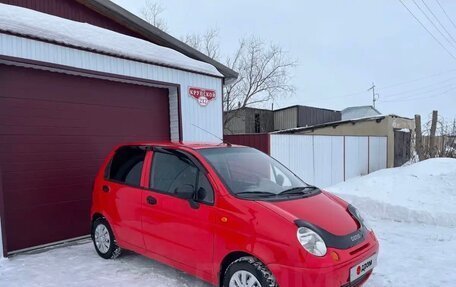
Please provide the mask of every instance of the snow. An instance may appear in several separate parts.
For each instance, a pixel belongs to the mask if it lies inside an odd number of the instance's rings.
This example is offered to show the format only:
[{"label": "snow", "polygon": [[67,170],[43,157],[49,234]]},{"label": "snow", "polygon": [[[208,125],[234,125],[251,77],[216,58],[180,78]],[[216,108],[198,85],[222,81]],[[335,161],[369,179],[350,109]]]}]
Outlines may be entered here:
[{"label": "snow", "polygon": [[355,178],[328,188],[327,189],[355,205],[366,217],[375,231],[380,242],[380,251],[378,265],[365,287],[422,286],[454,286],[456,279],[454,269],[456,258],[451,255],[456,254],[456,159],[441,158],[432,159],[398,168],[381,170],[366,176]]},{"label": "snow", "polygon": [[199,280],[174,269],[142,256],[131,253],[124,254],[116,260],[104,260],[97,255],[91,242],[85,240],[76,245],[45,250],[41,253],[15,256],[0,263],[0,287],[33,287],[37,286],[56,287],[64,286],[71,287],[91,287],[108,286],[113,287],[136,286],[171,287],[207,287],[211,286]]},{"label": "snow", "polygon": [[[454,269],[456,262],[456,226],[454,221],[456,208],[456,159],[441,159],[428,160],[399,168],[383,170],[326,188],[357,206],[365,215],[374,229],[380,242],[380,251],[378,263],[373,275],[364,287],[442,286],[453,286],[456,281],[456,273]],[[91,243],[85,240],[76,245],[47,249],[35,254],[21,254],[0,262],[0,286],[61,286],[63,281],[65,286],[135,286],[176,287],[188,286],[199,287],[210,287],[201,281],[176,270],[139,255],[128,253],[115,260],[104,260],[97,256]],[[446,220],[443,215],[451,218]]]},{"label": "snow", "polygon": [[428,160],[398,168],[380,170],[365,176],[354,178],[348,181],[340,183],[326,189],[339,195],[373,217],[377,218],[404,222],[429,224],[441,226],[456,227],[456,159],[442,158]]},{"label": "snow", "polygon": [[198,72],[221,77],[222,76],[214,66],[203,62],[192,59],[174,50],[154,44],[150,42],[118,33],[88,24],[74,21],[15,6],[0,4],[0,31],[13,33],[25,36],[30,36],[35,38],[97,51],[141,61]]}]

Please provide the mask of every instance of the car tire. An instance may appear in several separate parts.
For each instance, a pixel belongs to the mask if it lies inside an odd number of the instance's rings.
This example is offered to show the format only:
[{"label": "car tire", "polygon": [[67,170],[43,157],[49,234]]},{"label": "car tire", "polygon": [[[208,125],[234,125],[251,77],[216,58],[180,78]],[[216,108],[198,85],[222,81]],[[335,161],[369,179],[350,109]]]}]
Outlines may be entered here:
[{"label": "car tire", "polygon": [[92,230],[91,234],[95,249],[99,256],[105,259],[114,259],[120,256],[122,250],[117,244],[114,235],[110,226],[106,219],[102,218],[97,218],[94,222],[92,226]]},{"label": "car tire", "polygon": [[[243,286],[274,287],[278,287],[276,280],[272,273],[262,262],[255,258],[250,256],[246,256],[238,259],[231,263],[227,268],[224,274],[223,283],[223,287]],[[249,283],[255,282],[256,279],[257,285],[249,285],[244,281],[249,281]],[[253,276],[254,278],[250,278]]]}]

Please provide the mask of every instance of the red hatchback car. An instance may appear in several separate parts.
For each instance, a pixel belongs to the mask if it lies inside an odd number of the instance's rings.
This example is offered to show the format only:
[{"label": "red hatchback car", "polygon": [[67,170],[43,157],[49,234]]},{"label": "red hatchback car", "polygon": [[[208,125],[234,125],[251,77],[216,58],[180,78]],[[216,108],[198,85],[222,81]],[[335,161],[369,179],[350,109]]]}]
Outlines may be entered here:
[{"label": "red hatchback car", "polygon": [[98,174],[94,186],[92,211],[92,237],[97,253],[105,259],[116,258],[123,248],[139,253],[189,273],[216,286],[238,287],[361,286],[370,276],[375,265],[379,247],[377,239],[357,210],[339,198],[306,183],[277,161],[265,154],[252,148],[227,145],[191,145],[168,143],[141,143],[120,146],[111,153]]}]

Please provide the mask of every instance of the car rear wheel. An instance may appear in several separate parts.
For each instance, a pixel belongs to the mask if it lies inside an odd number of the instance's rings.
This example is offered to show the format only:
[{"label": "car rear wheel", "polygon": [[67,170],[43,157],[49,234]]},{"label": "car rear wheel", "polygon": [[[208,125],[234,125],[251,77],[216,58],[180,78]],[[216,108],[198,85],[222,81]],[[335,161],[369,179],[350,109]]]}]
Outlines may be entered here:
[{"label": "car rear wheel", "polygon": [[95,249],[99,256],[105,259],[113,259],[118,257],[121,253],[121,248],[117,244],[114,237],[113,233],[107,221],[103,218],[99,218],[93,223],[92,230],[92,238],[94,245]]},{"label": "car rear wheel", "polygon": [[240,258],[229,265],[225,272],[224,277],[223,287],[278,287],[278,286],[274,277],[272,274],[263,263],[254,257],[247,256]]}]

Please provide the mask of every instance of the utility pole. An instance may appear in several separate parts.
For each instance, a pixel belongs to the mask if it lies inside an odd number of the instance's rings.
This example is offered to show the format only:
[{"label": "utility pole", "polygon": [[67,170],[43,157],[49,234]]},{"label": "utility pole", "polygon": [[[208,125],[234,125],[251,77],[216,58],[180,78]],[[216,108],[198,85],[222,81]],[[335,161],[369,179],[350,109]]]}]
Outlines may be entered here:
[{"label": "utility pole", "polygon": [[375,87],[376,87],[374,83],[372,83],[372,86],[366,91],[371,91],[372,89],[372,97],[373,105],[374,109],[376,107],[376,103],[379,98],[379,94],[377,93],[375,93]]},{"label": "utility pole", "polygon": [[434,110],[432,114],[431,129],[430,133],[429,146],[429,150],[430,156],[431,158],[435,158],[437,153],[436,140],[436,134],[438,115],[438,111],[436,111]]},{"label": "utility pole", "polygon": [[421,117],[418,113],[416,116],[415,114],[415,136],[416,140],[415,143],[415,147],[418,157],[419,161],[420,161],[424,160],[423,151],[423,142],[422,138],[421,121]]}]

